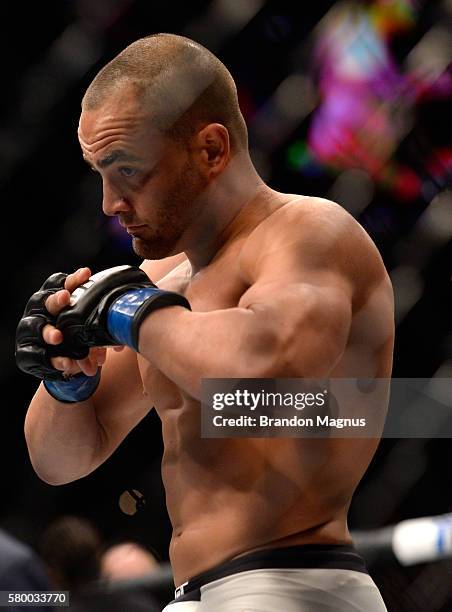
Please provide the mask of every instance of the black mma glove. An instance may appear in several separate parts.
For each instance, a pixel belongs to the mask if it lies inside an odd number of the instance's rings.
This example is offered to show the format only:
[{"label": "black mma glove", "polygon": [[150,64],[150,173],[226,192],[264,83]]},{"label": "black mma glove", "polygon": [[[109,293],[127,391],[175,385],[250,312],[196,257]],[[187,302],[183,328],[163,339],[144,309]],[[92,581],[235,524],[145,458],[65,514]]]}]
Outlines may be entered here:
[{"label": "black mma glove", "polygon": [[180,305],[190,309],[189,302],[180,294],[160,289],[150,281],[145,272],[136,267],[126,265],[111,268],[91,276],[89,280],[74,291],[71,296],[70,305],[60,312],[56,321],[56,326],[62,333],[66,343],[75,351],[84,347],[118,345],[126,345],[138,352],[138,336],[141,323],[150,312],[160,308],[175,305]]},{"label": "black mma glove", "polygon": [[84,359],[88,354],[90,349],[86,346],[70,347],[65,340],[58,345],[54,346],[45,343],[42,337],[42,330],[46,324],[56,325],[56,318],[45,308],[45,302],[50,295],[64,288],[67,273],[55,273],[48,278],[40,289],[32,295],[27,304],[23,315],[18,325],[16,333],[16,348],[15,352],[17,365],[23,371],[44,380],[44,384],[48,392],[57,400],[66,403],[72,403],[82,401],[91,396],[97,388],[100,378],[100,367],[95,376],[89,377],[81,373],[74,376],[69,379],[64,377],[63,373],[52,366],[50,359],[56,356],[63,356],[75,359]]},{"label": "black mma glove", "polygon": [[64,340],[61,344],[54,346],[46,344],[42,337],[42,330],[46,324],[56,325],[56,317],[50,314],[44,305],[49,296],[64,288],[64,284],[68,274],[56,273],[49,277],[38,291],[33,294],[27,303],[22,317],[18,325],[16,333],[16,363],[21,370],[42,379],[51,380],[64,380],[63,374],[52,366],[49,358],[57,356],[65,356],[75,359],[81,359],[87,356],[89,351],[88,347],[70,347]]}]

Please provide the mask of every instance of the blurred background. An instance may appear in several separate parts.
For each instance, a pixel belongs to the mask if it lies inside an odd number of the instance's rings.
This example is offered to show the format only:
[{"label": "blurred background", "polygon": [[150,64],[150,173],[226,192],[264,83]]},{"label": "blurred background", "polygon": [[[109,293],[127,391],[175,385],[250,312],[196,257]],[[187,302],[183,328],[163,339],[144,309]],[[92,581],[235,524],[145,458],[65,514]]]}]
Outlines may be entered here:
[{"label": "blurred background", "polygon": [[[30,467],[23,434],[24,416],[38,381],[17,371],[13,357],[15,328],[30,294],[53,272],[89,266],[95,271],[123,263],[138,264],[127,237],[115,222],[101,214],[101,183],[81,159],[76,133],[82,95],[99,68],[135,39],[157,32],[173,32],[195,39],[219,56],[236,79],[241,107],[249,128],[251,155],[260,174],[273,188],[286,192],[326,197],[340,203],[365,227],[379,248],[394,284],[397,328],[393,377],[452,377],[451,280],[452,244],[452,195],[449,187],[452,170],[451,111],[452,0],[382,0],[302,3],[258,0],[194,0],[187,2],[128,0],[49,0],[44,3],[4,3],[1,8],[0,52],[3,78],[0,127],[0,185],[4,234],[0,247],[6,286],[2,304],[0,368],[3,391],[3,418],[0,432],[3,470],[0,527],[35,549],[44,530],[57,518],[69,513],[91,521],[109,545],[128,540],[140,542],[160,561],[166,561],[170,532],[159,471],[162,450],[160,422],[153,411],[144,419],[109,460],[92,475],[68,485],[54,488],[40,481]],[[382,443],[355,496],[350,513],[351,530],[382,528],[403,519],[452,512],[451,440],[386,439]],[[452,611],[452,560],[402,567],[393,558],[381,563],[369,559],[369,566],[390,611]]]}]

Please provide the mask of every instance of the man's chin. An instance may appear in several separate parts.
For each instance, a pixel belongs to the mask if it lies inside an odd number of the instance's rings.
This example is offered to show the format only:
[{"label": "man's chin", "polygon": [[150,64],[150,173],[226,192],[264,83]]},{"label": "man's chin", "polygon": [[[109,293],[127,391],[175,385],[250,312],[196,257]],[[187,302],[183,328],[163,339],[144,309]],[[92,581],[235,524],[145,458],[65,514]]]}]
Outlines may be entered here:
[{"label": "man's chin", "polygon": [[170,256],[173,250],[171,246],[161,241],[151,241],[147,240],[145,241],[138,237],[133,237],[132,242],[132,247],[136,255],[144,259],[161,259]]}]

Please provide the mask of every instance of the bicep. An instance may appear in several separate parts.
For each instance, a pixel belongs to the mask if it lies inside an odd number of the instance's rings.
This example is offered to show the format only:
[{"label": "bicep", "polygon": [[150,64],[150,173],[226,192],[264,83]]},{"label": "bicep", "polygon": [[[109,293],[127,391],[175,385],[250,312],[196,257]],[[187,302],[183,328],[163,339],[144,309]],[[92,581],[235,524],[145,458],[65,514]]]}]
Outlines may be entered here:
[{"label": "bicep", "polygon": [[346,345],[350,329],[352,312],[350,291],[341,277],[333,273],[317,274],[315,282],[294,278],[286,277],[285,282],[261,278],[243,294],[239,306],[253,311],[260,319],[265,326],[273,331],[274,342],[279,361],[275,370],[276,375],[299,377],[320,377],[327,376],[342,355]]}]

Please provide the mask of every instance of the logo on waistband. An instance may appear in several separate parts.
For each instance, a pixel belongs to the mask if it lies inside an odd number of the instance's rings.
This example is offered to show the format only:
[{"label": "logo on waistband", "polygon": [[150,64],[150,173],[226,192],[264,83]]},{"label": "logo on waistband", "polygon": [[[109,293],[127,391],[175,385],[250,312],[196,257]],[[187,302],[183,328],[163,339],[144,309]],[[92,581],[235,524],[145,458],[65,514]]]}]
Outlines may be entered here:
[{"label": "logo on waistband", "polygon": [[184,595],[184,587],[188,585],[188,581],[187,581],[175,589],[175,599],[179,598],[180,596]]}]

